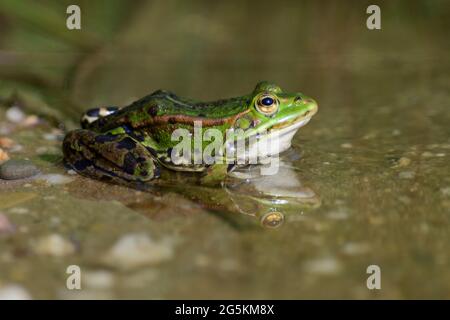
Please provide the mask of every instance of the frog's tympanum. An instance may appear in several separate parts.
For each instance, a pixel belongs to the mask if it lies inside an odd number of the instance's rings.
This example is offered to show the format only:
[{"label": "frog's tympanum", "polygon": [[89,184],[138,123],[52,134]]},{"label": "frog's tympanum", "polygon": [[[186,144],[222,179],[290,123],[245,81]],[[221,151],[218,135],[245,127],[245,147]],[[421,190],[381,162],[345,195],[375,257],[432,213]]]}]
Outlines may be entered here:
[{"label": "frog's tympanum", "polygon": [[[159,90],[138,100],[123,108],[111,107],[99,108],[88,110],[83,116],[81,122],[82,129],[69,132],[64,139],[63,148],[65,163],[79,173],[88,177],[120,183],[144,183],[159,177],[161,166],[170,170],[203,172],[203,176],[220,176],[217,172],[225,172],[231,167],[229,162],[217,164],[194,162],[190,163],[174,161],[172,150],[180,141],[173,138],[173,132],[177,129],[184,129],[194,136],[194,127],[200,123],[202,132],[209,129],[216,129],[226,142],[227,132],[238,129],[245,134],[245,138],[257,142],[275,134],[279,137],[278,153],[290,148],[292,138],[300,127],[306,124],[319,108],[314,100],[300,93],[286,93],[277,85],[266,82],[260,82],[251,94],[243,96],[210,102],[201,102],[179,97],[170,92]],[[192,144],[192,155],[208,148],[208,143],[202,142],[199,149]],[[266,149],[264,156],[272,156]]]}]

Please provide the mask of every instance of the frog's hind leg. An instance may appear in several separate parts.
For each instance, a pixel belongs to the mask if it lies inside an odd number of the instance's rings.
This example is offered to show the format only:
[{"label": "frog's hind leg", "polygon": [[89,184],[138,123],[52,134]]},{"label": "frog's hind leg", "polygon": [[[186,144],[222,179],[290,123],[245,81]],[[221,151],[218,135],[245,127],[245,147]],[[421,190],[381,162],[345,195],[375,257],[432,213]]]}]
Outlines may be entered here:
[{"label": "frog's hind leg", "polygon": [[156,164],[152,155],[145,147],[133,138],[125,134],[98,134],[92,131],[80,129],[69,132],[66,136],[63,142],[63,146],[64,160],[66,164],[80,174],[89,177],[123,184],[132,182],[139,183],[143,183],[159,177],[159,169]]},{"label": "frog's hind leg", "polygon": [[107,107],[102,107],[94,108],[87,110],[82,116],[80,120],[81,127],[85,129],[89,127],[90,124],[96,121],[100,118],[102,118],[110,115],[118,111],[120,108],[116,106],[105,106]]}]

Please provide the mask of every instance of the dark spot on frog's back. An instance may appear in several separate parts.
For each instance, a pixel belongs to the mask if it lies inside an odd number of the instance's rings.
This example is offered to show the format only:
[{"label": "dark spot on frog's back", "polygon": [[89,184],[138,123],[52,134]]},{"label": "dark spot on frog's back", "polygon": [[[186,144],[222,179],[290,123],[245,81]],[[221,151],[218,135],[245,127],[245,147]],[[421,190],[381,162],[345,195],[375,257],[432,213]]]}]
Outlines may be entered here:
[{"label": "dark spot on frog's back", "polygon": [[117,135],[109,134],[101,134],[96,136],[95,137],[95,141],[98,143],[112,142],[116,140],[118,137]]},{"label": "dark spot on frog's back", "polygon": [[124,158],[123,167],[123,169],[126,173],[130,174],[134,174],[134,171],[137,165],[136,159],[134,157],[131,153],[127,153]]},{"label": "dark spot on frog's back", "polygon": [[132,150],[136,148],[136,142],[132,139],[128,137],[125,137],[125,138],[117,142],[117,148],[120,149]]},{"label": "dark spot on frog's back", "polygon": [[159,109],[158,106],[154,105],[152,106],[150,106],[147,111],[150,116],[155,117],[157,114]]},{"label": "dark spot on frog's back", "polygon": [[168,123],[172,124],[176,124],[177,123],[177,119],[175,117],[171,117],[168,119]]}]

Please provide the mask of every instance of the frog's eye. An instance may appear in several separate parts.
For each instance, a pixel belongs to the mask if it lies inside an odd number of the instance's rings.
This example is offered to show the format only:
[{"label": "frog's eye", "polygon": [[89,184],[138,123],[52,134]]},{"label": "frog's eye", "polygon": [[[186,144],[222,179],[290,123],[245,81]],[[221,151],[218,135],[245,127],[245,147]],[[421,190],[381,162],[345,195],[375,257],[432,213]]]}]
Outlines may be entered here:
[{"label": "frog's eye", "polygon": [[261,95],[256,101],[255,105],[257,110],[261,113],[265,115],[271,115],[278,111],[278,106],[279,106],[277,98],[271,95]]}]

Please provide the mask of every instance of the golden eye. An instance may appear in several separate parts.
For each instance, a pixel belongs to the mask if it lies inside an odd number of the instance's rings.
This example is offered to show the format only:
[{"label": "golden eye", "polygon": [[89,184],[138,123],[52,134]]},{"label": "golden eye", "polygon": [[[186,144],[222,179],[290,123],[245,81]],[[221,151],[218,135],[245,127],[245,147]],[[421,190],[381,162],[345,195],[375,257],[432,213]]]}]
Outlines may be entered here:
[{"label": "golden eye", "polygon": [[255,104],[256,105],[256,109],[261,113],[265,115],[271,115],[278,111],[278,106],[279,106],[277,98],[271,95],[262,95],[262,96],[258,98]]}]

